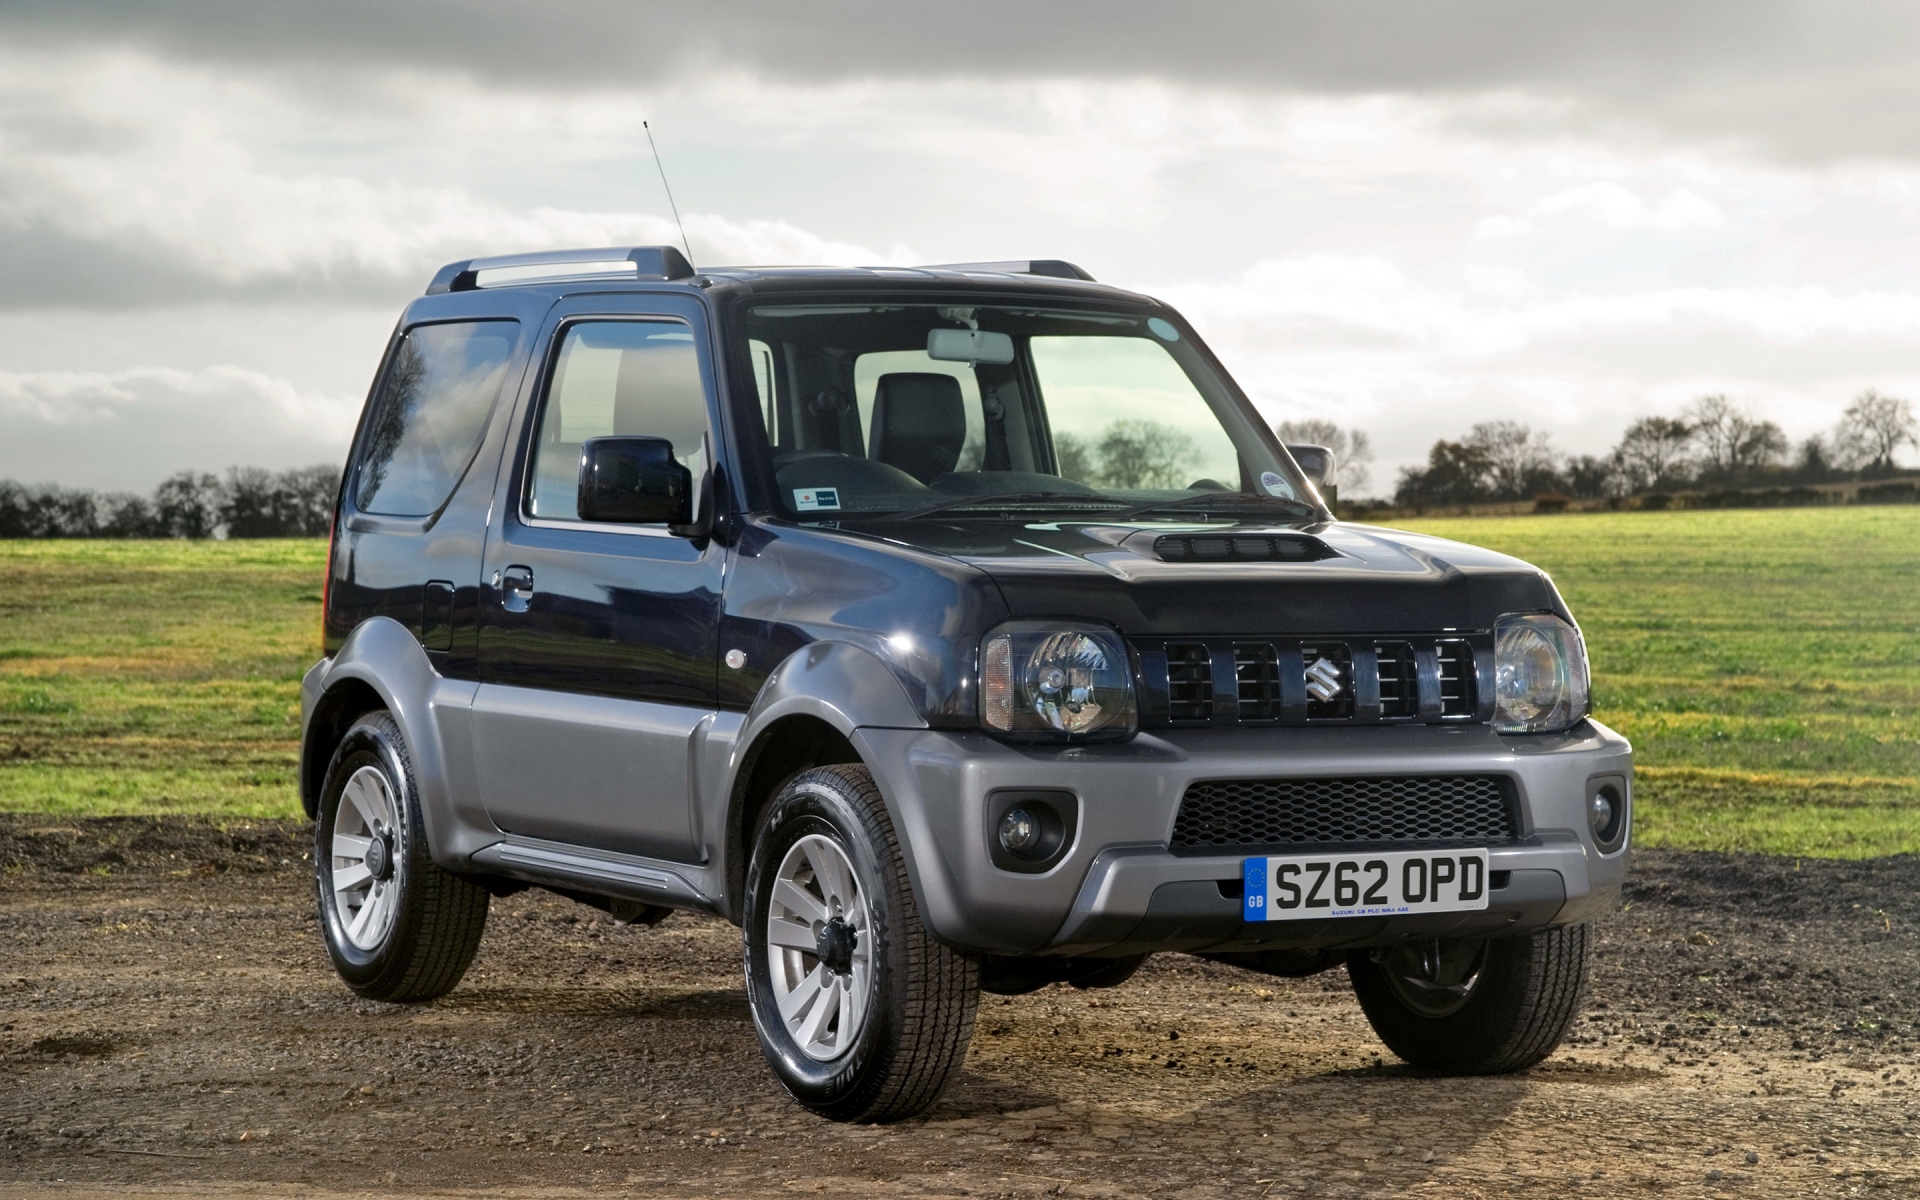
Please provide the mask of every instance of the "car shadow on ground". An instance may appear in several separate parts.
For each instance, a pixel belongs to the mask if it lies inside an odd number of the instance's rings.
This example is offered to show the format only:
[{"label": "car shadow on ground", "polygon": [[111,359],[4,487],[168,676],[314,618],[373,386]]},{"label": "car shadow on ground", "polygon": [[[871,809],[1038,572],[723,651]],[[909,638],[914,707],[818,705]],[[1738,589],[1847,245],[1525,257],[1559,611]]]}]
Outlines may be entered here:
[{"label": "car shadow on ground", "polygon": [[745,1025],[752,1021],[745,989],[741,987],[717,989],[656,997],[645,1001],[627,1011],[632,1016],[652,1019],[714,1021]]}]

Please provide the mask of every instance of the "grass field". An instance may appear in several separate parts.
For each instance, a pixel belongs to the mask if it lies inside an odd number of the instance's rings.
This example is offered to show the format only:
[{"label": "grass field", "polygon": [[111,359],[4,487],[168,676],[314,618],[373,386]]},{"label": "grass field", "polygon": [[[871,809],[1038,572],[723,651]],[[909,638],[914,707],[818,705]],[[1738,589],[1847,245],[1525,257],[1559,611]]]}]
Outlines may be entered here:
[{"label": "grass field", "polygon": [[320,541],[138,542],[0,540],[0,809],[82,814],[182,811],[242,816],[294,816],[299,677],[318,656],[320,586],[326,546]]},{"label": "grass field", "polygon": [[1512,553],[1550,572],[1581,624],[1593,658],[1596,715],[1636,744],[1638,838],[1644,844],[1846,856],[1920,850],[1920,507],[1879,507],[1575,515],[1404,522],[1407,527]]},{"label": "grass field", "polygon": [[[1639,764],[1639,839],[1646,844],[1842,856],[1920,851],[1920,507],[1869,507],[1432,520],[1407,526],[1512,552],[1550,571],[1581,621],[1593,652],[1597,716],[1634,740]],[[298,677],[316,656],[322,543],[301,541],[203,543],[0,541],[0,810],[89,814],[189,811],[241,816],[293,815]]]}]

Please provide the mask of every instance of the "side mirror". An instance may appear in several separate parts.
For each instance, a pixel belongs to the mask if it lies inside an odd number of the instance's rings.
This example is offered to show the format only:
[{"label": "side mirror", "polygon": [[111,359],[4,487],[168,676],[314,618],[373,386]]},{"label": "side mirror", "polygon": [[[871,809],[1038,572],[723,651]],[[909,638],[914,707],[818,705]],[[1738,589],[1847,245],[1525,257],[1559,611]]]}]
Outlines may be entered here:
[{"label": "side mirror", "polygon": [[588,440],[582,445],[577,508],[582,521],[614,523],[662,523],[683,525],[691,522],[693,485],[690,470],[675,459],[671,442],[658,437],[601,437]]},{"label": "side mirror", "polygon": [[1303,471],[1323,494],[1332,481],[1336,465],[1334,453],[1328,447],[1308,444],[1289,444],[1285,447]]}]

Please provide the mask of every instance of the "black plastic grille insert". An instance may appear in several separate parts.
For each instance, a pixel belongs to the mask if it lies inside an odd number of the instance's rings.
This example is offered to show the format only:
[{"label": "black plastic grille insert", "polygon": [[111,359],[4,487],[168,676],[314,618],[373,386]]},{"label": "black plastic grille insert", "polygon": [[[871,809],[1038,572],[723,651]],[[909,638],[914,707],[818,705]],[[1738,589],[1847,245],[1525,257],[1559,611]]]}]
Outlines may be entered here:
[{"label": "black plastic grille insert", "polygon": [[1171,844],[1174,849],[1385,842],[1505,842],[1516,837],[1510,781],[1500,776],[1476,775],[1207,781],[1190,784],[1183,798]]},{"label": "black plastic grille insert", "polygon": [[1211,718],[1213,710],[1213,687],[1210,652],[1203,643],[1179,643],[1168,645],[1170,716],[1175,721],[1203,721]]}]

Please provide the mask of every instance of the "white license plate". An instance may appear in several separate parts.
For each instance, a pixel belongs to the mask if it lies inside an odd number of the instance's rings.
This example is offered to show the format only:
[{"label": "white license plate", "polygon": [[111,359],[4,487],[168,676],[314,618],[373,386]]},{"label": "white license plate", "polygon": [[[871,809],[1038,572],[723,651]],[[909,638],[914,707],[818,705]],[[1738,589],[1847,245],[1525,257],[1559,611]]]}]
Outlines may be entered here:
[{"label": "white license plate", "polygon": [[1459,849],[1440,852],[1386,852],[1343,855],[1298,855],[1250,858],[1244,861],[1243,911],[1246,922],[1472,911],[1488,908],[1488,857],[1485,849]]}]

